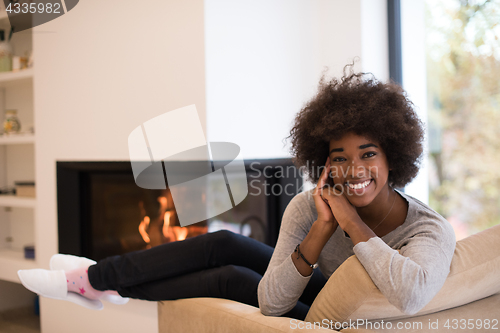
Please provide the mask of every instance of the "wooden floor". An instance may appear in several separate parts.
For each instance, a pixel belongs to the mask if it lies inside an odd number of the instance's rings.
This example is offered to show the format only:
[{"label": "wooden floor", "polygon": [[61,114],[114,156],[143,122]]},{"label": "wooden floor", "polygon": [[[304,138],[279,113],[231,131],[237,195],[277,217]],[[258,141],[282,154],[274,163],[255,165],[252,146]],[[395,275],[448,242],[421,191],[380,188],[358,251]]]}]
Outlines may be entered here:
[{"label": "wooden floor", "polygon": [[33,313],[33,307],[29,307],[23,308],[3,311],[5,312],[0,312],[0,333],[40,333],[40,318]]}]

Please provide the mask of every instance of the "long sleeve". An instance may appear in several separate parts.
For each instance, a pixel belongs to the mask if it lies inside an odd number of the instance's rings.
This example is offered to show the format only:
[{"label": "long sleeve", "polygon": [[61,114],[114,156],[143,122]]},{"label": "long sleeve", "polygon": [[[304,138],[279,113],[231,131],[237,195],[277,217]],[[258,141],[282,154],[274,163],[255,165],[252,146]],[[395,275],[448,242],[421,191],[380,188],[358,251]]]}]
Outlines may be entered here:
[{"label": "long sleeve", "polygon": [[293,198],[285,210],[276,247],[266,272],[260,282],[258,288],[258,298],[260,310],[264,315],[275,316],[279,316],[287,312],[293,308],[302,294],[312,275],[305,277],[298,272],[291,258],[291,255],[296,247],[306,236],[313,222],[313,216],[308,202],[304,199],[304,195],[299,194]]},{"label": "long sleeve", "polygon": [[[424,220],[412,225],[412,236],[408,236],[406,244],[397,251],[388,246],[383,240],[378,237],[371,238],[366,242],[358,243],[354,248],[354,252],[375,284],[390,303],[406,314],[415,314],[431,300],[442,287],[448,275],[455,244],[455,240],[453,230],[445,224],[438,224],[431,220]],[[452,230],[437,230],[442,228]]]}]

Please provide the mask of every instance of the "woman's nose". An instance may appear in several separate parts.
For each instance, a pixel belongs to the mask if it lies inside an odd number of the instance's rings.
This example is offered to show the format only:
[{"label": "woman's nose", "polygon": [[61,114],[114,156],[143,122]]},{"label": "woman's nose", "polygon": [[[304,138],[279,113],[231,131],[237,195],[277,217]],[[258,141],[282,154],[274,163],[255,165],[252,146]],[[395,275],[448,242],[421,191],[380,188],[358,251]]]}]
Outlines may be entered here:
[{"label": "woman's nose", "polygon": [[357,174],[357,178],[366,178],[367,176],[366,168],[362,167],[361,166],[358,170]]},{"label": "woman's nose", "polygon": [[365,165],[364,162],[358,159],[354,159],[356,160],[352,160],[352,176],[358,178],[365,178],[367,175],[367,170]]}]

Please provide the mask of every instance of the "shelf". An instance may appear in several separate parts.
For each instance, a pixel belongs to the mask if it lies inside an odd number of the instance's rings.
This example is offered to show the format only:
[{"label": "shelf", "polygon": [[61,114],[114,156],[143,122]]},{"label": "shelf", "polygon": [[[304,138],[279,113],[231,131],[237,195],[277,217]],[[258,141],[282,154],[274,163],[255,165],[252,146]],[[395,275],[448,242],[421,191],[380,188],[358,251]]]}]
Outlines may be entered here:
[{"label": "shelf", "polygon": [[17,271],[23,269],[31,269],[38,268],[35,259],[28,259],[24,258],[24,252],[6,249],[0,249],[0,265],[2,268],[0,271],[0,280],[3,280],[20,283],[17,275]]},{"label": "shelf", "polygon": [[14,195],[0,195],[0,207],[12,207],[31,208],[35,208],[36,206],[36,198],[24,197],[18,197]]},{"label": "shelf", "polygon": [[20,283],[17,275],[17,271],[23,269],[33,269],[38,268],[35,259],[24,259],[24,251],[18,251],[7,249],[0,249],[0,280],[4,280],[13,282]]},{"label": "shelf", "polygon": [[0,145],[24,144],[31,144],[35,143],[35,135],[30,133],[25,133],[27,134],[16,134],[4,135],[0,135]]},{"label": "shelf", "polygon": [[9,84],[13,82],[24,80],[32,79],[33,77],[33,72],[34,74],[33,68],[27,68],[29,69],[25,69],[14,72],[0,72],[0,86],[4,86]]},{"label": "shelf", "polygon": [[[35,146],[35,134],[31,133],[18,133],[20,134],[0,135],[0,146],[17,145],[31,145],[12,148],[16,151],[11,154],[10,149],[4,148],[0,150],[6,150],[0,161],[3,170],[7,170],[4,183],[11,182],[8,176],[18,179],[24,179],[22,175],[31,173],[31,155],[27,157],[17,153],[25,148],[30,152]],[[33,114],[33,84],[34,71],[32,67],[23,70],[6,72],[0,72],[0,92],[3,96],[3,102],[7,101],[12,105],[20,105],[19,108],[26,108],[28,113]],[[4,4],[0,2],[0,29],[5,29],[5,37],[8,37],[11,30],[11,24],[16,27],[11,41],[13,49],[18,51],[19,55],[30,54],[32,50],[32,38],[33,30],[26,28],[31,26],[35,15],[20,14],[8,16]],[[0,207],[26,208],[30,210],[13,209],[13,221],[23,221],[19,226],[12,225],[13,238],[20,232],[30,232],[36,230],[33,211],[36,207],[36,198],[11,195],[0,194]],[[0,280],[20,283],[17,273],[18,270],[39,268],[36,260],[24,258],[24,251],[17,246],[13,249],[0,248]],[[30,163],[30,168],[24,170],[26,161]],[[6,219],[6,223],[15,223]],[[0,295],[5,291],[0,288]],[[15,169],[22,166],[22,170]],[[20,240],[20,247],[24,243]],[[14,170],[11,175],[9,170]],[[1,238],[7,236],[2,234]]]}]

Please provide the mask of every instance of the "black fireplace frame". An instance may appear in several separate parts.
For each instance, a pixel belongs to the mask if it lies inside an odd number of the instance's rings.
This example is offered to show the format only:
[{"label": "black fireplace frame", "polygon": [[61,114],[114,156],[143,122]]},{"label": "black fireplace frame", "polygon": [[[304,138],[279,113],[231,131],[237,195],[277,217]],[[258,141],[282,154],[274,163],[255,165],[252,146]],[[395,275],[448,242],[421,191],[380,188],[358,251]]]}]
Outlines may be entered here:
[{"label": "black fireplace frame", "polygon": [[[89,256],[91,244],[83,235],[90,235],[90,221],[89,202],[90,191],[89,180],[91,174],[116,173],[128,174],[133,177],[132,169],[130,161],[56,161],[57,181],[57,201],[59,253],[71,254],[81,256]],[[245,169],[254,171],[259,170],[266,173],[267,199],[267,238],[265,243],[274,247],[277,240],[283,214],[286,207],[295,194],[300,192],[303,185],[303,181],[298,170],[292,162],[291,158],[281,158],[279,159],[258,159],[244,160]],[[278,184],[283,188],[287,188],[287,192],[276,196],[271,189]],[[289,170],[295,168],[293,173],[282,173],[283,169]]]}]

